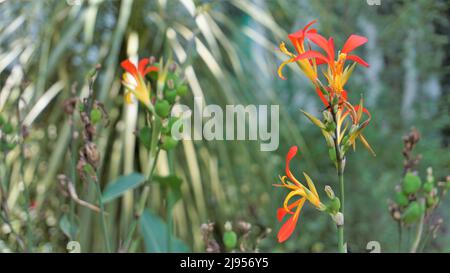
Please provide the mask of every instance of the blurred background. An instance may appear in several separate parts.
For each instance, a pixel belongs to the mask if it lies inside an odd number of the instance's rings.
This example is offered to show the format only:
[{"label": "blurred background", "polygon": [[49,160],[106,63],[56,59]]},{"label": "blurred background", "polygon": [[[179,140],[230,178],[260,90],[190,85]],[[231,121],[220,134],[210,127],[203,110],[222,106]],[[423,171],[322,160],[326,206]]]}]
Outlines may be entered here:
[{"label": "blurred background", "polygon": [[[70,97],[73,83],[80,94],[86,94],[88,88],[87,75],[97,64],[101,65],[94,87],[94,95],[104,106],[109,115],[109,126],[100,129],[96,141],[101,157],[101,183],[102,189],[121,175],[142,170],[146,164],[145,150],[135,138],[134,132],[142,120],[123,101],[120,61],[130,57],[172,57],[184,71],[191,91],[180,102],[192,106],[194,96],[202,96],[207,104],[280,105],[280,147],[274,152],[261,152],[258,141],[185,141],[175,149],[175,172],[183,179],[181,200],[176,204],[173,214],[173,231],[192,252],[206,251],[201,225],[210,222],[215,224],[212,236],[220,245],[225,222],[230,221],[235,229],[251,223],[251,231],[237,234],[247,242],[246,251],[289,252],[327,252],[336,250],[336,230],[331,220],[310,206],[305,207],[293,238],[282,244],[277,243],[276,234],[280,225],[276,219],[276,210],[281,204],[286,193],[272,186],[283,173],[285,154],[292,145],[301,146],[301,159],[296,158],[294,170],[299,178],[304,170],[312,177],[323,197],[323,187],[328,184],[337,189],[335,170],[330,161],[325,143],[319,131],[300,113],[301,108],[319,116],[322,106],[310,84],[295,65],[285,68],[286,81],[279,79],[276,72],[279,64],[287,58],[278,49],[278,44],[311,20],[317,19],[316,28],[325,36],[333,36],[339,49],[350,34],[368,36],[369,42],[357,52],[371,65],[369,69],[357,67],[347,86],[351,100],[358,101],[362,93],[373,118],[365,134],[378,156],[374,158],[360,146],[347,157],[346,178],[346,231],[350,249],[365,252],[367,241],[380,241],[382,251],[398,251],[397,225],[389,213],[388,203],[403,175],[402,138],[413,126],[421,132],[421,140],[415,151],[423,156],[418,170],[424,176],[426,168],[432,166],[437,179],[443,180],[449,172],[450,100],[449,2],[445,0],[427,1],[381,0],[381,5],[370,5],[365,1],[247,0],[211,1],[189,0],[89,0],[69,0],[15,1],[1,0],[0,7],[0,114],[17,127],[21,118],[29,133],[24,145],[1,155],[1,175],[11,182],[7,199],[11,224],[16,232],[25,236],[27,217],[23,188],[26,184],[30,197],[30,217],[35,251],[67,252],[66,245],[69,240],[79,241],[83,251],[103,251],[103,239],[98,216],[83,207],[76,208],[79,221],[76,239],[67,237],[62,217],[68,210],[69,199],[58,188],[57,175],[70,173],[70,128],[62,104]],[[134,200],[141,189],[137,188],[122,198],[106,205],[108,225],[117,249],[132,221]],[[436,240],[432,240],[425,251],[450,251],[450,216],[446,199],[437,212],[445,221]],[[0,251],[20,251],[17,241],[4,221],[0,221]],[[147,206],[157,215],[166,220],[164,201],[157,186],[152,186]],[[80,198],[95,203],[92,187],[78,181],[77,191]],[[132,251],[146,251],[142,237],[136,234]],[[167,158],[163,154],[155,172],[162,173],[167,169]],[[415,230],[408,230],[404,236],[413,236]]]}]

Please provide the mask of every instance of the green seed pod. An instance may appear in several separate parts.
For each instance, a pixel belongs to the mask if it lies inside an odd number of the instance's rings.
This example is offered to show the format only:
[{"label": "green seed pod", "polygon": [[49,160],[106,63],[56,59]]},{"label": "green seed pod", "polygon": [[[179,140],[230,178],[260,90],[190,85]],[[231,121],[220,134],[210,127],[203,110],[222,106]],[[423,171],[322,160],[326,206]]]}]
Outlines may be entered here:
[{"label": "green seed pod", "polygon": [[102,113],[99,109],[95,108],[91,110],[90,115],[91,122],[95,124],[99,122],[100,121],[102,117]]},{"label": "green seed pod", "polygon": [[169,136],[165,137],[162,145],[162,149],[166,150],[167,151],[171,150],[177,146],[178,142],[178,141],[171,137],[167,137]]},{"label": "green seed pod", "polygon": [[426,193],[430,193],[433,189],[434,187],[433,183],[428,182],[424,183],[423,188],[423,189]]},{"label": "green seed pod", "polygon": [[421,185],[421,181],[419,177],[411,173],[407,173],[405,176],[402,187],[404,193],[409,194],[413,194],[417,192],[420,189]]},{"label": "green seed pod", "polygon": [[188,90],[188,87],[186,85],[182,84],[183,85],[179,85],[176,89],[177,93],[179,96],[183,96],[187,94]]},{"label": "green seed pod", "polygon": [[11,123],[7,122],[3,125],[2,132],[7,135],[13,133],[14,129]]},{"label": "green seed pod", "polygon": [[409,201],[408,197],[402,192],[396,192],[395,198],[395,202],[400,206],[404,207],[408,205]]},{"label": "green seed pod", "polygon": [[169,102],[165,100],[160,100],[162,101],[157,101],[155,105],[155,110],[158,116],[164,118],[166,118],[169,114],[170,110],[170,106]]},{"label": "green seed pod", "polygon": [[411,224],[419,220],[423,212],[422,206],[416,201],[412,201],[414,202],[411,202],[404,212],[402,216],[402,220],[407,224]]},{"label": "green seed pod", "polygon": [[4,122],[5,124],[5,118],[4,120],[3,116],[0,115],[0,127],[3,126]]},{"label": "green seed pod", "polygon": [[225,246],[227,250],[231,250],[235,248],[237,244],[237,236],[235,232],[231,231],[225,231],[223,235],[223,241]]},{"label": "green seed pod", "polygon": [[334,214],[338,212],[339,212],[340,206],[341,206],[340,201],[338,198],[334,198],[330,200],[328,207],[331,213]]},{"label": "green seed pod", "polygon": [[171,104],[175,103],[176,98],[177,94],[177,91],[175,90],[167,90],[164,95],[164,98]]},{"label": "green seed pod", "polygon": [[[161,130],[163,134],[170,135],[171,133],[172,128],[175,123],[176,122],[177,122],[179,118],[175,117],[170,117],[168,122],[167,125],[168,126],[163,127],[162,130]],[[182,132],[182,125],[180,128],[180,132]]]}]

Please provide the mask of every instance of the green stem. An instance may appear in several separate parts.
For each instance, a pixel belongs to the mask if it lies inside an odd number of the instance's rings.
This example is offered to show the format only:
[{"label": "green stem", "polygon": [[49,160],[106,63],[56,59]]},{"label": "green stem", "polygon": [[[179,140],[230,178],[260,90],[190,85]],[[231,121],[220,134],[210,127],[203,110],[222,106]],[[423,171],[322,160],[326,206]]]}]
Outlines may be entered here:
[{"label": "green stem", "polygon": [[[340,211],[344,216],[344,202],[345,198],[344,197],[344,179],[342,167],[342,160],[338,160],[338,172],[339,182],[340,194],[340,198],[341,206]],[[340,253],[345,253],[346,251],[344,244],[344,222],[342,225],[338,226],[338,248]]]},{"label": "green stem", "polygon": [[[423,230],[424,225],[425,213],[422,213],[422,215],[420,219],[419,226],[418,226],[416,234],[413,245],[412,246],[410,252],[412,253],[416,253],[419,246],[420,242],[422,238]],[[423,199],[421,200],[420,201],[421,205],[423,205],[425,201]]]},{"label": "green stem", "polygon": [[95,183],[97,190],[97,194],[100,210],[100,219],[103,233],[104,237],[104,241],[106,250],[108,253],[111,253],[111,249],[110,242],[109,234],[107,228],[105,219],[104,206],[102,199],[102,195],[99,183],[98,181],[93,181],[93,183]]}]

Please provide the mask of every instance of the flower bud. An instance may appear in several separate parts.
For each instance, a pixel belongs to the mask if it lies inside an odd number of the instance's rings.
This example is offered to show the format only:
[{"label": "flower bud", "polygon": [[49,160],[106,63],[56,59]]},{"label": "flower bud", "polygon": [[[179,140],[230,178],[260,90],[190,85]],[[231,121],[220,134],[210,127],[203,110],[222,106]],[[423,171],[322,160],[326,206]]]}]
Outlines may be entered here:
[{"label": "flower bud", "polygon": [[237,245],[237,235],[235,232],[231,231],[225,231],[223,235],[223,241],[225,246],[227,250],[231,250],[235,248]]},{"label": "flower bud", "polygon": [[325,110],[324,112],[323,110],[324,121],[327,122],[331,122],[329,123],[333,122],[333,117],[329,110]]},{"label": "flower bud", "polygon": [[325,189],[325,191],[327,195],[330,199],[334,199],[335,197],[334,191],[332,189],[329,185],[326,185],[324,191]]},{"label": "flower bud", "polygon": [[421,181],[419,177],[409,172],[405,175],[402,187],[403,191],[407,194],[413,194],[417,192],[420,189],[421,185]]}]

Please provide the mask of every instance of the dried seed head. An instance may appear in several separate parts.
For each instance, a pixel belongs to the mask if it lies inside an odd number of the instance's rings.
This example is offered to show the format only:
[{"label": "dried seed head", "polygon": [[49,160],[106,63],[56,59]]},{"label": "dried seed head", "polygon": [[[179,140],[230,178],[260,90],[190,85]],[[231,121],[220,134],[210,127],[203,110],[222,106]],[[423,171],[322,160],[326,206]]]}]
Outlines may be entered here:
[{"label": "dried seed head", "polygon": [[100,160],[100,154],[97,149],[95,143],[91,142],[87,142],[84,146],[84,153],[88,162],[93,166],[94,166],[96,169]]},{"label": "dried seed head", "polygon": [[69,115],[72,115],[74,111],[76,106],[77,100],[76,98],[72,98],[65,100],[63,103],[63,108],[65,113]]},{"label": "dried seed head", "polygon": [[239,221],[237,226],[239,230],[243,233],[248,233],[250,230],[252,226],[250,223],[243,221]]}]

